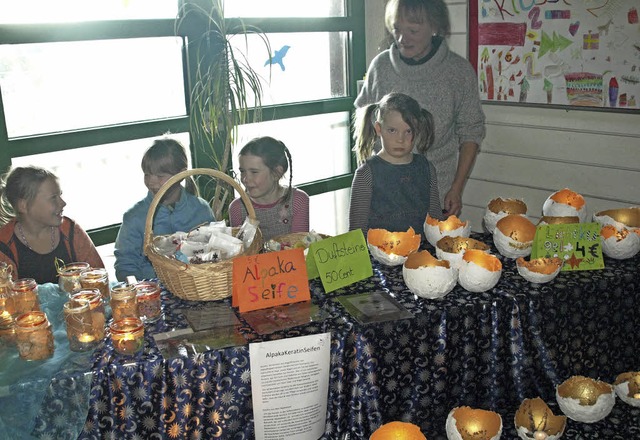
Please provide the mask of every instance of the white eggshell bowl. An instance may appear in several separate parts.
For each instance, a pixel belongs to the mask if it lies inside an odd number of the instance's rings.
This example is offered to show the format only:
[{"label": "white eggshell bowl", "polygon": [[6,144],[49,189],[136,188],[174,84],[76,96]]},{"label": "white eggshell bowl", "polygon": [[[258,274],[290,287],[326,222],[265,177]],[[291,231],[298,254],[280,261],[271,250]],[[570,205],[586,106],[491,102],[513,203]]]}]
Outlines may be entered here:
[{"label": "white eggshell bowl", "polygon": [[585,405],[581,404],[580,399],[573,397],[562,397],[557,389],[561,386],[556,386],[556,399],[560,409],[565,415],[575,421],[586,423],[594,423],[603,419],[609,415],[615,404],[616,393],[611,385],[611,392],[600,394],[594,404],[590,405]]},{"label": "white eggshell bowl", "polygon": [[531,255],[536,226],[528,218],[521,216],[509,215],[504,217],[497,223],[493,233],[493,238],[494,244],[501,255],[508,258],[514,259]]},{"label": "white eggshell bowl", "polygon": [[446,236],[457,237],[462,237],[469,238],[471,230],[471,225],[470,221],[467,221],[462,223],[464,225],[452,230],[441,230],[438,225],[431,225],[426,222],[424,224],[424,230],[425,236],[427,240],[431,245],[435,247],[438,241],[442,238]]},{"label": "white eggshell bowl", "polygon": [[[458,276],[458,282],[466,291],[477,293],[484,292],[493,288],[498,282],[502,273],[502,267],[501,262],[499,270],[490,271],[486,268],[471,261],[464,260],[464,255],[462,263]],[[469,250],[464,253],[472,252],[484,252],[477,250]],[[497,259],[494,255],[492,257]]]},{"label": "white eggshell bowl", "polygon": [[458,277],[458,270],[450,267],[436,266],[422,266],[414,269],[410,269],[404,264],[402,273],[404,281],[408,289],[417,296],[428,299],[440,299],[453,290],[457,283]]},{"label": "white eggshell bowl", "polygon": [[494,231],[497,221],[509,214],[520,215],[525,215],[527,211],[527,207],[523,200],[510,198],[505,199],[497,198],[490,201],[487,206],[483,218],[483,223],[486,230],[490,233]]},{"label": "white eggshell bowl", "polygon": [[[470,238],[458,237],[444,237],[437,242],[435,247],[436,257],[441,260],[449,261],[451,267],[459,270],[462,264],[462,260],[464,253],[467,249],[479,249],[489,253],[490,247],[481,241]],[[443,249],[448,249],[455,250],[453,253]]]},{"label": "white eggshell bowl", "polygon": [[[554,193],[546,199],[543,205],[543,215],[546,216],[564,217],[577,216],[580,220],[580,222],[585,222],[587,216],[586,205],[582,196],[567,189],[563,189]],[[574,206],[564,203],[557,202],[553,197],[562,192],[572,193],[577,198],[582,199],[583,203],[580,208],[575,208]]]},{"label": "white eggshell bowl", "polygon": [[629,383],[630,382],[626,381],[621,383],[614,385],[615,391],[618,397],[625,403],[635,407],[640,407],[640,398],[629,397]]},{"label": "white eggshell bowl", "polygon": [[525,399],[514,416],[514,425],[519,437],[524,440],[537,440],[541,439],[548,440],[556,440],[561,438],[566,427],[566,421],[567,417],[564,415],[555,415],[541,398],[538,397],[533,399]]},{"label": "white eggshell bowl", "polygon": [[[457,421],[455,417],[456,411],[459,408],[455,408],[450,411],[447,417],[445,426],[447,438],[449,440],[463,440],[470,437],[468,436],[473,434],[471,433],[467,434],[464,438],[459,431],[457,425]],[[491,437],[484,436],[480,438],[491,440],[499,440],[501,436],[503,426],[501,417],[498,413],[497,417],[499,418],[499,426],[496,434]],[[485,429],[481,426],[479,426],[480,429]],[[474,426],[478,426],[476,423]]]},{"label": "white eggshell bowl", "polygon": [[633,207],[601,211],[593,214],[593,221],[598,223],[603,226],[611,225],[618,230],[627,229],[635,231],[640,230],[640,206],[635,206]]},{"label": "white eggshell bowl", "polygon": [[623,238],[615,236],[611,236],[607,238],[601,235],[601,240],[602,252],[608,257],[619,260],[631,258],[640,252],[640,235],[632,231],[625,229],[622,230],[626,231]]},{"label": "white eggshell bowl", "polygon": [[552,281],[560,272],[564,264],[563,260],[559,258],[539,258],[527,261],[523,257],[519,257],[516,262],[517,271],[523,278],[532,283],[541,284]]},{"label": "white eggshell bowl", "polygon": [[389,266],[395,266],[402,265],[406,261],[407,257],[391,253],[392,254],[388,254],[376,246],[368,243],[368,247],[371,255],[374,259],[382,264]]}]

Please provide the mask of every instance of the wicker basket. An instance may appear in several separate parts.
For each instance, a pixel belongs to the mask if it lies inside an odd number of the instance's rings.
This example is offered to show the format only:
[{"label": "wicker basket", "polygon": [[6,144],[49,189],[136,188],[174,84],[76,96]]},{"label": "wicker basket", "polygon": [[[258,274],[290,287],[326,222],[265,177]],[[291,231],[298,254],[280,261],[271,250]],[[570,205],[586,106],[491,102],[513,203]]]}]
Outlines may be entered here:
[{"label": "wicker basket", "polygon": [[[153,199],[146,218],[144,241],[144,252],[151,262],[158,277],[168,290],[181,299],[197,301],[209,301],[222,299],[232,295],[232,259],[218,262],[207,262],[199,264],[187,264],[176,259],[168,257],[159,253],[153,244],[153,218],[157,207],[165,193],[172,185],[187,177],[200,174],[207,175],[226,182],[234,187],[240,195],[250,218],[256,219],[255,211],[249,197],[239,185],[229,176],[219,171],[205,168],[199,168],[184,171],[173,176],[161,187]],[[259,253],[262,249],[263,243],[262,233],[258,227],[254,242],[240,255],[250,255]],[[237,233],[239,228],[233,228],[233,234]]]}]

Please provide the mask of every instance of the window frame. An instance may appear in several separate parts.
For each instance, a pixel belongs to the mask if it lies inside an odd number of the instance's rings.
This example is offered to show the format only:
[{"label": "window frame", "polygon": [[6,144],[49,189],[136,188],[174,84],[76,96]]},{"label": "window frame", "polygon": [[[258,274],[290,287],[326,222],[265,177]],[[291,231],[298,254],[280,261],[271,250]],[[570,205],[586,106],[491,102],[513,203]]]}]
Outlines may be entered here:
[{"label": "window frame", "polygon": [[[255,26],[265,33],[308,32],[347,32],[347,93],[345,97],[304,102],[265,106],[262,110],[262,121],[347,111],[352,112],[357,92],[357,81],[366,73],[365,45],[364,0],[345,0],[346,17],[300,18],[241,18],[244,25]],[[154,137],[163,132],[189,132],[189,89],[188,67],[190,63],[188,51],[183,49],[183,63],[186,116],[120,124],[78,130],[12,138],[8,138],[3,101],[0,93],[0,168],[4,173],[10,165],[12,158]],[[0,44],[20,44],[156,37],[176,37],[175,19],[160,19],[140,20],[136,19],[54,24],[0,24]],[[350,173],[297,185],[311,196],[350,187],[356,162],[351,154]],[[97,246],[114,242],[120,226],[119,222],[86,231]],[[192,160],[195,165],[203,161],[196,150],[190,146]],[[228,18],[228,26],[234,26],[241,21],[237,18]],[[185,38],[189,30],[181,28],[179,36]]]}]

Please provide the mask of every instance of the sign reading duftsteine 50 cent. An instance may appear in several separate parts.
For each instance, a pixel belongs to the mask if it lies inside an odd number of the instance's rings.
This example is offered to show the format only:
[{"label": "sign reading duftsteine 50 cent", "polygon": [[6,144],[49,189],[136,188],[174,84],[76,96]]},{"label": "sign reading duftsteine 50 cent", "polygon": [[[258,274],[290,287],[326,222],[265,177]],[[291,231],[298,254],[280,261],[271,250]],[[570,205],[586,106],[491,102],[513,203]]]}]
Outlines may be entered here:
[{"label": "sign reading duftsteine 50 cent", "polygon": [[325,239],[311,244],[307,256],[307,265],[310,277],[315,277],[319,276],[326,293],[370,277],[373,273],[368,248],[362,231],[358,229],[347,233]]}]

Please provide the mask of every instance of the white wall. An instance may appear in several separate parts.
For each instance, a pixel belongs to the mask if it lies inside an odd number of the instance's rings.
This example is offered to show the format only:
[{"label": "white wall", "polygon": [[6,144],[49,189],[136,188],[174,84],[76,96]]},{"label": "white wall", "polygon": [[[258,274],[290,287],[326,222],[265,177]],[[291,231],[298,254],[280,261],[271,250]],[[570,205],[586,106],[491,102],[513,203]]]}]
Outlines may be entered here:
[{"label": "white wall", "polygon": [[[523,199],[528,207],[528,214],[535,222],[541,215],[542,204],[552,192],[567,187],[585,196],[589,215],[602,210],[640,204],[640,115],[593,111],[566,110],[485,104],[484,109],[487,121],[487,135],[464,193],[462,219],[471,221],[473,230],[482,231],[482,219],[487,203],[495,197],[513,197]],[[467,56],[467,2],[448,0],[453,32],[449,42],[450,47],[461,55]],[[376,55],[375,49],[382,36],[384,0],[366,1],[367,55],[369,61]]]}]

